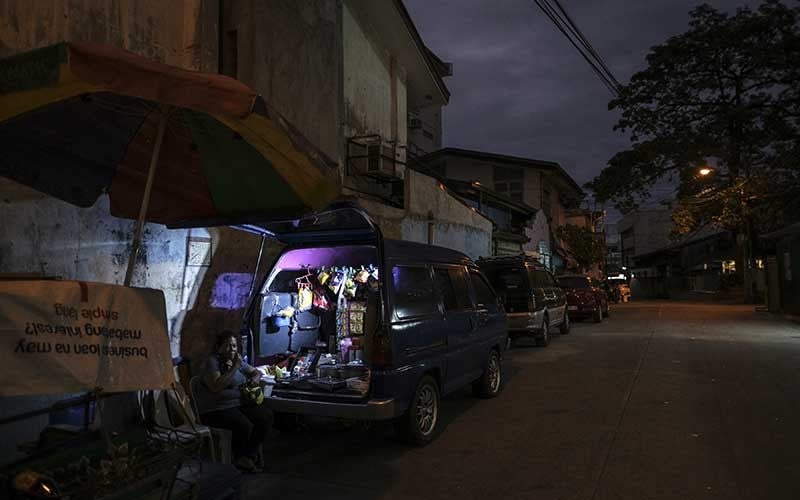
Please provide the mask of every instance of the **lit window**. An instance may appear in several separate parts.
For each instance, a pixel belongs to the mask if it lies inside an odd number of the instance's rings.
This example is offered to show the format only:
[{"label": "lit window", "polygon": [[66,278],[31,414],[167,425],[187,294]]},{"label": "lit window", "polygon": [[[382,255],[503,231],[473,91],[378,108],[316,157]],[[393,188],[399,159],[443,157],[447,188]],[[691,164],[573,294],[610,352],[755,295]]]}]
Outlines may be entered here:
[{"label": "lit window", "polygon": [[727,261],[723,261],[722,263],[722,267],[723,273],[729,274],[731,273],[735,273],[736,271],[736,264],[735,260],[729,260]]}]

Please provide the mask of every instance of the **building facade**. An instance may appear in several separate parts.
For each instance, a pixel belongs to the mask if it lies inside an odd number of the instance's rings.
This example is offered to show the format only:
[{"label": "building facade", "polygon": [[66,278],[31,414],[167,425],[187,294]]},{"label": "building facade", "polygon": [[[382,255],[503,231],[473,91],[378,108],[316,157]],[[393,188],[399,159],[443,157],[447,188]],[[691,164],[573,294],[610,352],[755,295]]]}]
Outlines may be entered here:
[{"label": "building facade", "polygon": [[535,210],[523,229],[528,240],[523,246],[523,251],[538,254],[543,263],[553,270],[565,269],[569,255],[563,244],[554,237],[555,228],[567,224],[568,210],[578,207],[584,195],[579,186],[558,163],[470,150],[451,148],[445,148],[420,158],[417,163],[443,179],[470,183],[495,192],[513,202],[520,203]]},{"label": "building facade", "polygon": [[671,245],[670,236],[673,226],[671,217],[672,211],[666,207],[661,209],[638,209],[627,212],[617,224],[620,237],[622,266],[630,269],[634,266],[636,256],[653,252]]}]

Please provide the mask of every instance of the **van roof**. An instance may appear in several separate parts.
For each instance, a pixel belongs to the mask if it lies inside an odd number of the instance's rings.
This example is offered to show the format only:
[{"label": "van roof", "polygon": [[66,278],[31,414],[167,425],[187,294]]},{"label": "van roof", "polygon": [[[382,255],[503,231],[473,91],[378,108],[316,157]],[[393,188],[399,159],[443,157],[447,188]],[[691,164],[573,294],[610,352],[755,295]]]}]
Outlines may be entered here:
[{"label": "van roof", "polygon": [[519,265],[523,263],[531,264],[537,267],[545,268],[543,264],[533,257],[523,254],[519,254],[517,255],[482,257],[478,259],[478,265],[501,265],[505,264],[510,265]]},{"label": "van roof", "polygon": [[400,240],[384,239],[383,243],[385,256],[389,258],[410,259],[421,259],[435,262],[454,263],[468,265],[474,265],[474,262],[466,255],[460,252],[447,248],[439,246]]}]

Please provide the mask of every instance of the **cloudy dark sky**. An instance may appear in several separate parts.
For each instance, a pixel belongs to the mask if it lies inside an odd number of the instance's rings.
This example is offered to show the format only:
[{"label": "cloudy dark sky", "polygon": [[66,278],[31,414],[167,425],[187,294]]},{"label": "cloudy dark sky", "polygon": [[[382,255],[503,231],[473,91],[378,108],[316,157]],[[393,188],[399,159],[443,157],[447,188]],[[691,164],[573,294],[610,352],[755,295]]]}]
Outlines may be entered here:
[{"label": "cloudy dark sky", "polygon": [[[611,130],[617,117],[606,108],[611,94],[587,64],[532,0],[404,0],[406,5],[427,45],[444,60],[454,63],[454,75],[446,80],[452,98],[444,113],[444,146],[475,149],[560,162],[581,185],[594,177],[613,154],[627,146],[627,136]],[[697,0],[562,0],[562,4],[620,81],[624,83],[638,70],[644,68],[644,59],[650,47],[688,29],[688,12],[701,2]],[[717,0],[706,2],[721,10],[732,12],[746,0]]]}]

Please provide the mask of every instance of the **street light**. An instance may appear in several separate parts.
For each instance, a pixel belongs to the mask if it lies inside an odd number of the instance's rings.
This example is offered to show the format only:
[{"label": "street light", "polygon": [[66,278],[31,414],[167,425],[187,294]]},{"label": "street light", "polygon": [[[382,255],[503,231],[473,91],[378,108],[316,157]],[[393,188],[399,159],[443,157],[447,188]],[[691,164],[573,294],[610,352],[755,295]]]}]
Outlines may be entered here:
[{"label": "street light", "polygon": [[699,170],[699,174],[702,176],[707,176],[713,172],[713,170],[709,167],[704,167]]}]

